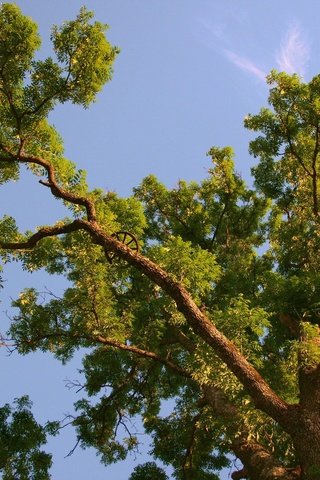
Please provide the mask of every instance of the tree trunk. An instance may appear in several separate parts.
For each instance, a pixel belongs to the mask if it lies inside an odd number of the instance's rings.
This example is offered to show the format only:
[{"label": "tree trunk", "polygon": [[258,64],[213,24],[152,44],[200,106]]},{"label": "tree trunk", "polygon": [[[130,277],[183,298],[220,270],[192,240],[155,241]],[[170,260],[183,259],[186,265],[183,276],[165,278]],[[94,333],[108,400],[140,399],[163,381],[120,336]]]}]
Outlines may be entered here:
[{"label": "tree trunk", "polygon": [[301,468],[301,480],[320,480],[320,419],[319,415],[320,405],[318,407],[318,411],[311,412],[301,408],[300,419],[296,433],[292,436],[294,445],[299,461]]},{"label": "tree trunk", "polygon": [[[300,399],[299,418],[296,429],[292,434],[293,442],[299,458],[302,471],[301,479],[306,480],[320,480],[320,364],[316,365],[311,363],[308,365],[301,366],[299,370],[299,381]],[[317,346],[315,347],[320,348],[319,340],[320,335],[311,341]]]}]

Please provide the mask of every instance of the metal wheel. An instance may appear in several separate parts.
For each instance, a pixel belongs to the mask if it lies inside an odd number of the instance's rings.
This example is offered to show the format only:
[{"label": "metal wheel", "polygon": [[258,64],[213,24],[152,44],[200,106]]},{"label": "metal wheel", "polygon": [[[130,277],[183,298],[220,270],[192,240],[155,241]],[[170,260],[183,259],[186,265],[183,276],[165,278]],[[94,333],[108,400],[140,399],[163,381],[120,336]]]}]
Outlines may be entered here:
[{"label": "metal wheel", "polygon": [[127,231],[118,231],[111,235],[114,237],[119,241],[130,248],[131,249],[138,252],[139,250],[139,246],[136,238],[134,235]]},{"label": "metal wheel", "polygon": [[[112,234],[112,236],[117,240],[125,245],[134,251],[138,252],[139,251],[139,247],[138,242],[135,236],[131,233],[127,231],[119,231]],[[112,252],[105,252],[107,259],[111,264],[113,259],[116,255]]]}]

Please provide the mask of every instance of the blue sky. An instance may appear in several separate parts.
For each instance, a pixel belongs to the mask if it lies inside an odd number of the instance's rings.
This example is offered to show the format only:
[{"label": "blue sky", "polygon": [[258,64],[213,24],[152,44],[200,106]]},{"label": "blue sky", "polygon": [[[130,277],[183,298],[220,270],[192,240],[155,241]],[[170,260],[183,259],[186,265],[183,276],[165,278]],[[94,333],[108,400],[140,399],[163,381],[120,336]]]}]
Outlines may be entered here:
[{"label": "blue sky", "polygon": [[[44,42],[39,56],[50,56],[50,26],[75,16],[83,4],[95,12],[98,20],[109,24],[108,39],[122,50],[115,64],[114,78],[99,95],[96,103],[86,111],[71,105],[58,107],[50,118],[64,138],[67,156],[88,172],[89,186],[117,191],[120,195],[129,195],[142,178],[150,173],[156,174],[166,185],[173,186],[179,179],[198,180],[204,178],[210,165],[206,152],[214,145],[234,147],[237,169],[250,183],[250,167],[255,163],[248,153],[250,133],[243,129],[243,119],[247,113],[255,113],[266,104],[268,90],[264,76],[273,68],[299,74],[307,81],[320,72],[319,46],[320,38],[318,23],[320,8],[318,0],[268,0],[259,2],[251,0],[70,0],[17,0],[16,4],[37,22]],[[35,412],[40,422],[47,418],[49,409],[51,418],[59,418],[72,409],[72,402],[78,398],[75,392],[65,388],[65,378],[76,379],[80,358],[64,367],[40,354],[20,358],[1,350],[3,387],[0,397],[1,404],[27,392],[34,402]],[[15,216],[22,230],[55,221],[67,213],[36,180],[25,174],[21,182],[4,186],[0,191],[0,215],[7,213]],[[75,442],[71,432],[65,432],[50,445],[55,454],[54,480],[69,478],[102,480],[107,477],[126,480],[136,460],[132,457],[125,464],[105,469],[93,453],[77,450],[71,458],[63,459]],[[21,272],[18,265],[9,265],[5,271],[6,282],[0,307],[0,331],[5,330],[10,301],[26,285],[59,292],[63,287],[60,278],[49,278],[40,272],[31,275]],[[143,450],[148,451],[147,440]]]}]

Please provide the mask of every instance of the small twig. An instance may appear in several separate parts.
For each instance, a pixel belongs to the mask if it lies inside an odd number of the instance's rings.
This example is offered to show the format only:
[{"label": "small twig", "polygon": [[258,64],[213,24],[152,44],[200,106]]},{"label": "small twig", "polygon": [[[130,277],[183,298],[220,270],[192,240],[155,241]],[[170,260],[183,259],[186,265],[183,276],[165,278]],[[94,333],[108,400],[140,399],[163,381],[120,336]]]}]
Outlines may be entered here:
[{"label": "small twig", "polygon": [[12,340],[14,339],[5,338],[0,332],[0,348],[3,347],[5,347],[10,355],[15,351],[17,347],[16,346],[14,343],[9,343],[14,341]]},{"label": "small twig", "polygon": [[86,388],[86,385],[81,384],[79,381],[73,381],[69,379],[65,379],[65,386],[70,390],[74,388],[77,388],[76,393],[78,393],[82,390]]},{"label": "small twig", "polygon": [[64,458],[67,458],[73,455],[74,452],[78,446],[81,440],[81,438],[78,438],[78,439],[75,445],[74,446]]},{"label": "small twig", "polygon": [[62,300],[62,297],[60,297],[56,295],[49,289],[47,289],[49,288],[45,286],[45,290],[47,290],[43,293],[46,295],[46,294],[49,295],[58,300]]}]

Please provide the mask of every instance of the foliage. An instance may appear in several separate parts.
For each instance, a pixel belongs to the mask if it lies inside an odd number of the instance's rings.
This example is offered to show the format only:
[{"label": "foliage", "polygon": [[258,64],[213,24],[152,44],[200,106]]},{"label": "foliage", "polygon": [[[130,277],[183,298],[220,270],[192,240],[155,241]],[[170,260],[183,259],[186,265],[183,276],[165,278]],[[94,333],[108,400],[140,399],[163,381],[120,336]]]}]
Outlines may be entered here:
[{"label": "foliage", "polygon": [[[35,24],[10,3],[0,6],[0,176],[1,182],[18,179],[20,164],[26,164],[44,187],[69,208],[70,216],[53,225],[40,227],[36,232],[19,232],[14,219],[5,215],[0,223],[2,262],[18,260],[26,271],[42,270],[64,276],[68,284],[60,298],[49,292],[41,294],[29,285],[12,304],[15,314],[8,334],[21,355],[40,349],[66,363],[78,349],[83,352],[82,383],[78,385],[83,397],[77,401],[69,418],[82,448],[94,447],[105,465],[123,459],[140,444],[131,420],[139,417],[152,441],[151,455],[172,467],[176,480],[217,479],[219,472],[238,456],[246,471],[235,473],[233,478],[307,480],[320,464],[319,431],[311,425],[319,425],[319,296],[320,292],[318,167],[320,128],[319,76],[306,85],[295,75],[273,72],[269,76],[271,108],[246,117],[245,126],[260,134],[250,145],[250,152],[260,160],[253,170],[255,188],[249,188],[235,169],[232,149],[212,147],[208,153],[211,163],[207,177],[199,183],[181,181],[170,190],[153,176],[146,177],[128,199],[119,198],[116,193],[87,189],[85,173],[64,157],[62,139],[46,118],[57,102],[72,102],[87,107],[111,76],[113,62],[118,51],[105,38],[106,26],[94,21],[92,14],[83,8],[77,18],[51,30],[55,58],[32,60],[40,42]],[[20,402],[14,411],[7,404],[1,411],[5,445],[15,446],[13,462],[4,448],[2,461],[8,480],[14,468],[27,469],[20,478],[47,478],[50,456],[39,451],[46,431],[32,420],[28,404]],[[168,478],[165,472],[152,461],[136,468],[130,478]],[[27,443],[19,420],[22,416],[30,433]],[[115,232],[127,232],[129,243],[118,241]],[[130,246],[136,237],[141,251],[137,253]],[[164,416],[162,407],[170,405],[172,409]]]},{"label": "foliage", "polygon": [[30,410],[32,404],[26,396],[15,400],[13,408],[7,404],[0,408],[0,470],[3,480],[12,480],[18,478],[21,480],[46,480],[51,478],[48,472],[52,464],[51,455],[41,450],[40,447],[46,443],[46,431],[54,432],[53,428],[54,424],[49,424],[45,429],[35,421]]},{"label": "foliage", "polygon": [[156,478],[160,480],[167,480],[168,478],[164,471],[157,466],[154,462],[148,462],[144,464],[137,466],[134,470],[129,479],[130,480],[152,480]]}]

